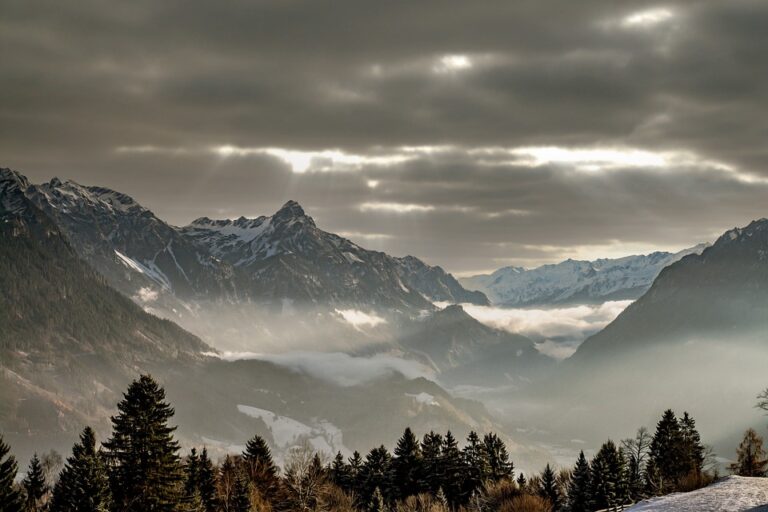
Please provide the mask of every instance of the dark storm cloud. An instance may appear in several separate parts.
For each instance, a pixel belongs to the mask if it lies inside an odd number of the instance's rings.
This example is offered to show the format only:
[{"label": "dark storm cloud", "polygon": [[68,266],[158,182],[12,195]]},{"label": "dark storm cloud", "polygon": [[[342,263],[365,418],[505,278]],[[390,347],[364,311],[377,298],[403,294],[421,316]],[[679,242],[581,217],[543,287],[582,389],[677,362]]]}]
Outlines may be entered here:
[{"label": "dark storm cloud", "polygon": [[[360,243],[400,254],[413,253],[457,271],[492,268],[508,262],[531,263],[573,256],[679,247],[710,238],[718,231],[765,214],[767,149],[768,68],[762,65],[768,22],[768,5],[760,1],[641,2],[592,1],[398,2],[276,0],[256,2],[0,2],[0,147],[3,162],[40,181],[56,175],[124,190],[172,222],[183,223],[199,216],[266,215],[287,198],[297,198],[328,229],[345,232]],[[580,159],[530,161],[531,155],[484,153],[478,149],[544,147],[581,149],[621,148],[665,156],[662,163],[614,161],[591,169]],[[309,165],[309,172],[299,173],[284,159],[257,148],[315,151],[334,149],[359,161]],[[446,146],[439,152],[406,152],[402,146]],[[243,154],[216,153],[222,145],[243,149]],[[370,157],[403,156],[387,165]]]}]

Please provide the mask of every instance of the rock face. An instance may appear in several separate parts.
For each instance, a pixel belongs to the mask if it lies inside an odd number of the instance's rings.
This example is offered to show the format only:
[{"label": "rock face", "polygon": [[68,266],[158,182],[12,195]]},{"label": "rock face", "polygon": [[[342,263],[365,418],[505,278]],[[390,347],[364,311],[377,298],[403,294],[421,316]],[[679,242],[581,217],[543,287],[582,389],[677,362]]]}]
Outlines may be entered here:
[{"label": "rock face", "polygon": [[290,201],[272,216],[252,219],[218,220],[202,218],[183,228],[168,225],[129,196],[103,187],[86,186],[56,178],[45,184],[32,185],[19,175],[16,187],[54,222],[82,258],[106,278],[109,283],[144,306],[178,320],[199,310],[200,303],[235,304],[247,302],[282,306],[286,300],[292,303],[344,307],[384,308],[415,314],[424,309],[433,309],[431,301],[488,303],[483,293],[466,291],[453,277],[438,267],[432,267],[413,257],[398,258],[379,252],[367,250],[339,236],[321,230],[297,202]]},{"label": "rock face", "polygon": [[260,217],[255,219],[217,220],[202,218],[181,229],[181,233],[206,252],[240,270],[248,282],[240,285],[255,297],[267,300],[287,298],[300,302],[325,303],[344,305],[385,307],[405,311],[432,309],[431,301],[471,302],[481,304],[488,303],[483,293],[467,292],[452,276],[438,267],[431,267],[414,257],[396,258],[381,252],[367,250],[344,238],[321,230],[296,201],[289,201],[271,217]]},{"label": "rock face", "polygon": [[99,412],[101,407],[112,406],[122,387],[133,378],[138,367],[148,371],[173,364],[195,364],[203,360],[201,352],[212,350],[199,339],[170,322],[146,313],[129,299],[108,286],[103,277],[86,265],[78,256],[54,222],[25,195],[27,180],[12,171],[3,168],[0,172],[0,328],[0,374],[2,393],[0,416],[3,431],[36,430],[53,427],[66,428],[69,422],[81,424],[91,418],[106,418]]},{"label": "rock face", "polygon": [[690,254],[662,271],[649,290],[603,330],[585,341],[573,356],[575,360],[593,357],[601,357],[659,343],[684,343],[695,337],[738,336],[746,338],[759,335],[768,325],[768,220],[760,219],[743,228],[736,228],[725,233],[700,254]]},{"label": "rock face", "polygon": [[129,296],[135,296],[142,287],[182,300],[208,298],[216,300],[237,298],[234,272],[230,267],[200,250],[173,228],[128,196],[102,187],[86,187],[71,181],[62,181],[55,178],[46,184],[27,186],[25,194],[56,223],[82,258],[108,279],[111,284]]},{"label": "rock face", "polygon": [[542,306],[581,303],[594,303],[616,300],[636,299],[648,290],[656,277],[662,269],[689,254],[699,253],[707,246],[703,244],[677,253],[657,252],[646,255],[629,256],[616,259],[600,259],[592,261],[567,260],[557,264],[543,266],[530,270],[519,267],[504,267],[488,275],[478,275],[460,280],[465,288],[483,291],[494,304],[509,307]]}]

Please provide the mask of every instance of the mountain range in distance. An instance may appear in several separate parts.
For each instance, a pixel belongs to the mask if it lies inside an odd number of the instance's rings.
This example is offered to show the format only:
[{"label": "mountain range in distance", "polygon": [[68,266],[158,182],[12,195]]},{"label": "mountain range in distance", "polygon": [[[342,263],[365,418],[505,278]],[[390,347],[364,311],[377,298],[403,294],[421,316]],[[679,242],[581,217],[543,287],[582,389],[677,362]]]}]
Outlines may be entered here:
[{"label": "mountain range in distance", "polygon": [[659,251],[644,255],[634,255],[611,259],[607,258],[591,261],[569,259],[556,264],[548,264],[533,269],[511,266],[501,268],[490,274],[482,274],[459,279],[460,283],[468,289],[483,292],[494,305],[505,307],[534,307],[579,304],[590,304],[621,300],[635,300],[645,293],[663,268],[690,254],[698,254],[709,245],[703,243],[675,253]]}]

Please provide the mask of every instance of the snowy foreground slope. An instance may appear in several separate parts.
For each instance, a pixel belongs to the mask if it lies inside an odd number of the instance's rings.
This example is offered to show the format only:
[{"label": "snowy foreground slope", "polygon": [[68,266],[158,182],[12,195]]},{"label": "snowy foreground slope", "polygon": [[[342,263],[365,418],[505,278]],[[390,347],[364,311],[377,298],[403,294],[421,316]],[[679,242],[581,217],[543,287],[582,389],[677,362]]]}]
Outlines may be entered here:
[{"label": "snowy foreground slope", "polygon": [[627,510],[633,512],[718,512],[763,511],[768,512],[768,478],[757,478],[730,476],[720,480],[711,486],[688,493],[677,493],[641,502]]}]

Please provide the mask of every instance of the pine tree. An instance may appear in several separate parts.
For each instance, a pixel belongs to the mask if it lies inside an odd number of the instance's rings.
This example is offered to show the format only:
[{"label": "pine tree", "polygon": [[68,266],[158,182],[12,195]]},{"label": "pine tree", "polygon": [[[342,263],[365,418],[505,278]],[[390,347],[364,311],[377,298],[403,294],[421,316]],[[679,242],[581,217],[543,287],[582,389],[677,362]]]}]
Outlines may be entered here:
[{"label": "pine tree", "polygon": [[345,490],[352,493],[357,496],[360,496],[364,494],[363,483],[363,476],[362,472],[363,468],[363,463],[361,455],[358,451],[354,451],[352,456],[348,459],[349,477],[349,488]]},{"label": "pine tree", "polygon": [[440,464],[442,468],[442,472],[441,487],[447,498],[449,505],[452,509],[456,509],[462,502],[462,498],[463,482],[466,475],[466,469],[461,452],[458,447],[458,442],[449,430],[443,438],[443,443],[441,451]]},{"label": "pine tree", "polygon": [[554,471],[548,463],[545,469],[541,476],[539,495],[543,498],[549,501],[553,511],[556,512],[560,510],[562,506],[562,498],[560,494],[560,490],[556,480],[556,476]]},{"label": "pine tree", "polygon": [[147,512],[174,511],[178,507],[183,490],[183,473],[180,462],[178,442],[173,439],[175,428],[167,424],[175,412],[165,400],[165,392],[149,375],[143,375],[131,384],[118,406],[119,415],[112,417],[113,431],[112,437],[104,444],[105,452],[110,468],[110,480],[114,504],[113,508],[117,512],[141,510]]},{"label": "pine tree", "polygon": [[392,457],[383,445],[378,448],[371,450],[367,456],[360,473],[361,485],[361,497],[362,503],[369,503],[374,493],[377,489],[385,497],[391,494],[391,465]]},{"label": "pine tree", "polygon": [[329,478],[333,483],[346,492],[350,492],[351,488],[351,471],[349,465],[347,465],[341,452],[339,451],[333,459],[329,472]]},{"label": "pine tree", "polygon": [[431,431],[423,437],[421,445],[424,487],[422,490],[430,492],[434,497],[441,488],[444,482],[444,462],[442,457],[443,439],[441,435]]},{"label": "pine tree", "polygon": [[680,430],[682,438],[683,450],[686,462],[684,470],[685,474],[692,472],[697,475],[702,473],[704,462],[704,454],[705,450],[698,432],[696,428],[694,419],[685,411],[680,421]]},{"label": "pine tree", "polygon": [[744,437],[737,450],[737,461],[730,465],[730,469],[735,475],[750,477],[762,477],[766,476],[766,467],[768,464],[768,459],[766,456],[766,452],[763,447],[763,438],[758,435],[754,430],[750,428],[745,433]]},{"label": "pine tree", "polygon": [[15,458],[10,453],[10,447],[4,441],[0,434],[0,511],[5,512],[20,512],[23,510],[22,505],[22,500],[20,494],[16,488],[14,483],[17,473],[17,464]]},{"label": "pine tree", "polygon": [[480,439],[476,432],[471,431],[467,438],[467,443],[462,451],[463,460],[465,464],[466,472],[464,479],[462,495],[462,502],[466,503],[469,499],[482,485],[489,472],[487,461]]},{"label": "pine tree", "polygon": [[380,488],[376,487],[374,491],[370,500],[369,504],[367,508],[368,512],[387,512],[386,502],[385,501]]},{"label": "pine tree", "polygon": [[215,512],[218,508],[219,501],[216,488],[217,480],[216,476],[217,471],[208,455],[207,449],[203,447],[199,461],[198,489],[205,512]]},{"label": "pine tree", "polygon": [[27,472],[22,482],[22,485],[25,491],[26,501],[26,512],[37,512],[44,509],[44,504],[43,500],[48,492],[48,488],[40,460],[35,452],[32,458]]},{"label": "pine tree", "polygon": [[590,484],[590,501],[597,510],[606,509],[615,507],[616,500],[615,493],[615,475],[611,474],[610,468],[606,459],[598,455],[593,460],[591,465]]},{"label": "pine tree", "polygon": [[673,411],[666,410],[658,424],[650,447],[649,462],[654,471],[654,476],[658,478],[659,492],[663,493],[675,489],[681,477],[685,475],[689,467],[689,461],[686,455],[686,447],[679,423]]},{"label": "pine tree", "polygon": [[106,465],[103,456],[96,449],[95,433],[90,427],[86,427],[80,435],[80,441],[73,446],[72,456],[68,458],[64,467],[54,488],[50,508],[51,512],[106,512],[110,509],[111,501],[111,495]]},{"label": "pine tree", "polygon": [[228,512],[249,512],[251,506],[249,485],[246,476],[241,473],[239,473],[235,479],[235,483],[229,509],[227,508]]},{"label": "pine tree", "polygon": [[261,436],[256,435],[247,442],[245,450],[242,457],[246,470],[246,474],[250,483],[259,493],[263,499],[269,502],[274,500],[279,489],[279,481],[277,468],[273,460],[271,452],[265,440]]},{"label": "pine tree", "polygon": [[514,474],[514,465],[509,459],[505,444],[495,433],[489,433],[484,436],[483,443],[483,451],[488,468],[487,475],[487,479],[496,482],[506,478],[513,478]]},{"label": "pine tree", "polygon": [[524,474],[520,473],[516,481],[518,486],[521,491],[526,491],[528,483]]},{"label": "pine tree", "polygon": [[406,497],[419,494],[423,488],[422,473],[423,475],[422,465],[423,461],[419,443],[410,428],[406,428],[402,436],[397,442],[394,452],[394,456],[392,460],[392,475],[393,481],[394,499],[399,500],[405,499]]},{"label": "pine tree", "polygon": [[572,473],[571,484],[568,490],[568,504],[570,512],[587,512],[591,510],[591,502],[590,495],[591,481],[590,468],[583,451],[581,451],[578,459]]},{"label": "pine tree", "polygon": [[196,448],[192,448],[191,451],[186,460],[185,468],[185,482],[184,487],[186,500],[190,500],[194,499],[194,496],[199,495],[200,469],[200,460]]}]

